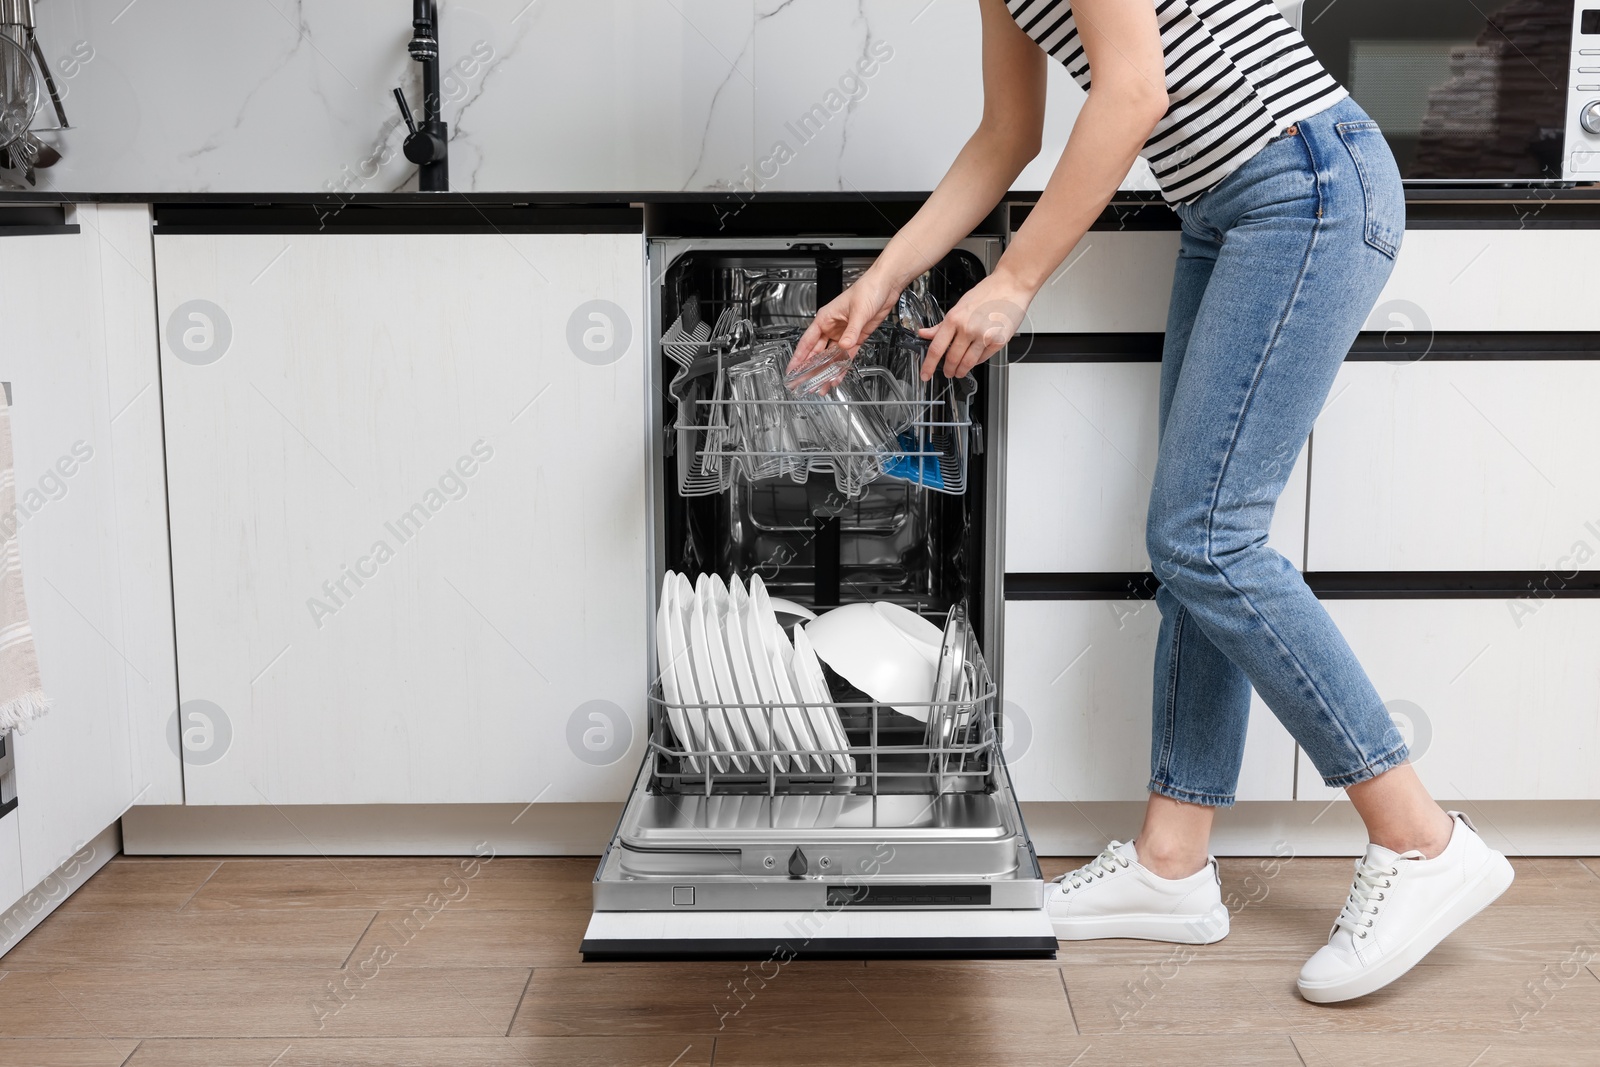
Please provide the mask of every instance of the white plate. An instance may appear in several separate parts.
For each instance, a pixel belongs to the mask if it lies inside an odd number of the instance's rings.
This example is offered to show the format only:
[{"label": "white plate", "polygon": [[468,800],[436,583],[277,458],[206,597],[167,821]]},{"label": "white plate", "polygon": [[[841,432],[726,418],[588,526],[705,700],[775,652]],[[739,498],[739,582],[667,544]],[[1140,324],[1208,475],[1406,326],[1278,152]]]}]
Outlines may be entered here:
[{"label": "white plate", "polygon": [[783,663],[779,649],[769,646],[768,651],[780,703],[797,706],[788,709],[806,731],[800,746],[814,752],[810,762],[824,773],[832,773],[832,766],[827,757],[816,750],[825,747],[811,731],[804,708],[798,706],[801,702],[787,668]]},{"label": "white plate", "polygon": [[[714,672],[724,703],[742,705],[753,703],[759,700],[753,689],[746,691],[741,684],[733,666],[727,633],[731,621],[737,618],[731,613],[732,596],[718,575],[711,575],[708,585],[711,594],[706,611],[709,650]],[[734,752],[750,753],[755,747],[744,709],[740,707],[724,709],[723,718],[732,734]],[[765,771],[764,761],[748,755],[734,757],[735,766],[742,772],[754,769]]]},{"label": "white plate", "polygon": [[775,600],[767,594],[764,584],[759,581],[759,575],[753,575],[751,594],[752,610],[759,613],[769,649],[777,649],[786,668],[790,669],[792,681],[792,669],[793,647],[782,624],[778,622]]},{"label": "white plate", "polygon": [[[735,575],[729,582],[730,602],[725,631],[732,668],[742,696],[747,724],[756,750],[766,750],[774,747],[765,709],[750,655],[747,636],[748,615],[752,605],[742,583]],[[788,757],[779,755],[773,758],[778,773],[785,773],[789,764]],[[768,770],[768,762],[764,757],[755,760],[758,770]]]},{"label": "white plate", "polygon": [[673,641],[674,662],[678,675],[680,690],[684,698],[684,714],[687,727],[695,749],[704,752],[712,747],[707,731],[707,720],[701,706],[705,701],[689,641],[690,622],[694,614],[695,594],[685,575],[679,573],[669,620],[670,635]]},{"label": "white plate", "polygon": [[[760,609],[760,602],[766,593],[759,575],[751,575],[750,586],[752,600],[745,618],[747,643],[763,703],[770,705],[796,703],[794,699],[784,700],[777,679],[770,642],[771,623]],[[775,747],[800,752],[813,752],[818,746],[812,737],[802,707],[774,708],[772,715]],[[819,757],[791,756],[793,773],[806,773],[824,766]]]},{"label": "white plate", "polygon": [[[664,576],[658,609],[656,637],[659,673],[663,697],[667,704],[666,713],[678,744],[687,749],[695,748],[682,708],[684,702],[676,665],[673,658],[670,618],[675,614],[676,575],[670,570]],[[692,772],[699,772],[699,761],[692,757],[686,757],[687,768]]]},{"label": "white plate", "polygon": [[[817,712],[821,712],[822,727],[833,740],[828,747],[843,750],[849,748],[849,742],[826,682],[825,676],[803,625],[796,624],[794,631],[794,638],[792,666],[797,690],[813,715],[813,724],[817,722]],[[847,774],[854,771],[853,761],[847,753],[840,751],[831,756],[838,770]]]},{"label": "white plate", "polygon": [[[722,634],[717,629],[716,593],[711,581],[715,578],[715,584],[722,585],[722,579],[711,574],[702,574],[694,584],[694,614],[690,618],[690,650],[694,657],[694,677],[701,679],[701,699],[708,704],[739,704],[739,693],[730,687],[724,694],[722,688],[733,680],[730,672],[718,672],[712,653],[722,644]],[[739,753],[739,744],[728,721],[728,713],[719,707],[706,707],[706,721],[714,749],[724,758],[726,765],[743,774],[750,766]],[[706,686],[706,678],[710,678],[710,687]],[[729,594],[723,586],[723,595]]]},{"label": "white plate", "polygon": [[804,706],[805,717],[819,753],[818,758],[825,772],[847,772],[852,769],[848,757],[836,750],[848,747],[836,710],[828,705],[826,697],[819,703],[807,698],[798,681],[795,660],[795,651],[786,635],[773,619],[769,632],[769,646],[777,652],[776,672],[780,672],[780,689],[785,676],[788,680],[790,689]]},{"label": "white plate", "polygon": [[[689,613],[689,646],[702,705],[712,705],[724,703],[710,656],[710,643],[706,623],[706,610],[712,599],[706,575],[702,574],[697,581],[694,600]],[[725,719],[718,708],[706,706],[703,711],[712,751],[718,753],[711,757],[713,768],[718,772],[726,772],[729,765],[724,755],[733,752],[732,738]]]},{"label": "white plate", "polygon": [[[681,704],[688,709],[702,703],[689,649],[683,598],[686,592],[692,601],[692,591],[688,588],[686,579],[679,573],[671,585],[668,598],[667,635],[671,672],[675,680]],[[669,715],[669,719],[677,729],[681,718],[684,728],[680,738],[687,748],[703,751],[707,748],[701,716],[680,709],[676,720]],[[700,759],[690,758],[691,770],[697,774],[703,770]]]}]

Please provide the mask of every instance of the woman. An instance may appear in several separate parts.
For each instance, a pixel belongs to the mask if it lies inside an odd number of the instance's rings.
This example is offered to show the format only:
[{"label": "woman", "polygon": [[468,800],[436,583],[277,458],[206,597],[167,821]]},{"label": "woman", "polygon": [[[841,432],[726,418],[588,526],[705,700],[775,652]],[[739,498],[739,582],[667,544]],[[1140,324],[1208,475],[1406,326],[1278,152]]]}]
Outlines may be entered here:
[{"label": "woman", "polygon": [[989,212],[1040,148],[1048,57],[1060,59],[1088,96],[1042,196],[995,267],[933,330],[922,376],[961,376],[1000,349],[1020,325],[1024,309],[1105,207],[1138,154],[1146,159],[1183,225],[1162,358],[1158,424],[1161,439],[1146,529],[1162,622],[1156,648],[1150,794],[1139,835],[1053,883],[1047,905],[1060,939],[1128,937],[1206,944],[1226,936],[1230,924],[1208,840],[1214,813],[1234,800],[1253,685],[1331,785],[1345,789],[1371,839],[1329,940],[1302,968],[1298,985],[1305,999],[1325,1003],[1364,995],[1396,979],[1509,886],[1513,870],[1460,813],[1440,810],[1409,766],[1404,741],[1348,645],[1294,567],[1265,543],[1274,506],[1344,358],[1391,270],[1405,225],[1399,170],[1378,128],[1327,72],[1268,0],[981,0],[984,106],[982,122],[927,202],[858,281],[821,311],[797,347],[796,361],[830,341],[851,352],[887,315],[904,285],[938,261]]}]

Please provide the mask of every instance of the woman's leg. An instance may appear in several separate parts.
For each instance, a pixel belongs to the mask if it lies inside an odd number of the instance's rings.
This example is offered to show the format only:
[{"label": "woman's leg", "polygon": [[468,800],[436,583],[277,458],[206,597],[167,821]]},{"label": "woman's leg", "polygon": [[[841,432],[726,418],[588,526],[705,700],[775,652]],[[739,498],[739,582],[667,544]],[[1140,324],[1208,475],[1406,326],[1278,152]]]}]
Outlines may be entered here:
[{"label": "woman's leg", "polygon": [[[1140,863],[1162,878],[1183,878],[1201,869],[1207,862],[1209,836],[1214,806],[1197,801],[1232,795],[1243,746],[1250,701],[1250,685],[1243,671],[1216,648],[1188,616],[1186,608],[1164,587],[1158,587],[1156,602],[1161,618],[1154,661],[1152,710],[1151,791],[1144,822],[1135,841]],[[1211,233],[1185,230],[1182,234],[1165,332],[1158,403],[1158,433],[1163,435],[1196,317],[1214,268],[1220,243]],[[1175,758],[1189,767],[1202,766],[1215,770],[1202,784],[1186,773],[1184,778],[1206,794],[1202,797],[1176,792],[1170,771]]]},{"label": "woman's leg", "polygon": [[1209,860],[1208,844],[1216,807],[1179,801],[1157,793],[1150,793],[1143,822],[1134,843],[1140,863],[1159,877],[1173,879],[1184,878],[1202,869]]},{"label": "woman's leg", "polygon": [[[1187,631],[1192,627],[1241,670],[1317,765],[1327,783],[1348,788],[1403,764],[1407,751],[1390,717],[1349,647],[1293,565],[1266,544],[1273,508],[1345,356],[1392,266],[1392,253],[1369,240],[1374,210],[1348,159],[1323,158],[1340,147],[1339,139],[1302,133],[1272,144],[1191,211],[1190,226],[1219,235],[1217,255],[1198,306],[1166,415],[1152,495],[1147,541],[1155,574],[1181,610],[1162,613],[1177,633],[1167,667],[1177,668],[1170,688],[1174,706],[1214,710],[1203,674],[1185,672]],[[1165,732],[1173,748],[1152,776],[1152,793],[1206,807],[1230,804],[1242,741],[1221,746],[1184,728],[1181,715]],[[1420,843],[1448,830],[1443,813],[1424,796],[1409,769],[1380,786],[1356,790],[1388,817],[1383,832]],[[1154,837],[1164,825],[1163,807],[1152,806]]]},{"label": "woman's leg", "polygon": [[[1214,645],[1167,587],[1162,586],[1155,596],[1161,620],[1154,663],[1151,768],[1152,791],[1136,842],[1140,863],[1162,878],[1183,878],[1206,865],[1215,801],[1233,795],[1244,745],[1251,691],[1247,675]],[[1451,821],[1430,797],[1408,763],[1348,788],[1350,798],[1367,826],[1370,840],[1398,852],[1416,848],[1429,858],[1439,853],[1450,839]],[[1222,244],[1207,234],[1183,232],[1166,328],[1158,403],[1158,433],[1164,433],[1197,315]],[[1195,769],[1206,767],[1205,796],[1175,795],[1171,769],[1175,759],[1183,765],[1185,781],[1195,782]]]}]

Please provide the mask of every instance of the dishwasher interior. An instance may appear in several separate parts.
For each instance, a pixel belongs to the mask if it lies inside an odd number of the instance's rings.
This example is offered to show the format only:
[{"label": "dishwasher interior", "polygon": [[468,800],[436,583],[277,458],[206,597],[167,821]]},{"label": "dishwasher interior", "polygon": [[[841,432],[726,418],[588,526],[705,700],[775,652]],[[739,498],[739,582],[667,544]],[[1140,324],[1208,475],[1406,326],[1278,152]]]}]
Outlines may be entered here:
[{"label": "dishwasher interior", "polygon": [[[581,949],[586,959],[920,956],[1054,956],[1057,945],[1042,907],[1044,884],[1003,760],[999,693],[984,654],[996,631],[999,580],[994,538],[1000,375],[984,364],[965,379],[917,379],[926,343],[916,335],[986,274],[999,242],[972,238],[911,284],[853,361],[854,389],[803,406],[756,391],[751,381],[785,364],[816,309],[859,277],[883,243],[876,240],[652,240],[651,386],[659,401],[655,486],[657,616],[645,759],[593,882],[594,912]],[[809,693],[799,665],[829,612],[846,609],[904,620],[909,632],[943,635],[935,690],[889,701],[858,688],[823,655]],[[714,591],[721,603],[771,603],[783,637],[751,635],[749,647],[776,642],[777,691],[723,683],[723,694],[682,693],[708,674],[708,663],[673,645],[669,620],[695,619]],[[857,446],[851,432],[859,414],[891,445]],[[839,435],[808,434],[824,419],[840,419]],[[721,656],[714,622],[698,635]],[[735,665],[743,637],[728,637]],[[776,406],[790,422],[766,418]]]}]

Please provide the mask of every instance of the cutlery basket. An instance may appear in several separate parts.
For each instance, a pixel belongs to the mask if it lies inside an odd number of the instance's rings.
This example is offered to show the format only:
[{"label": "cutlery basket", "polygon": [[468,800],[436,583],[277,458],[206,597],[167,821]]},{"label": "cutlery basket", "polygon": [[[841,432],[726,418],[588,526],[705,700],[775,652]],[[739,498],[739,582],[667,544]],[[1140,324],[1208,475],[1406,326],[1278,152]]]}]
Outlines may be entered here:
[{"label": "cutlery basket", "polygon": [[[983,658],[973,650],[967,666],[969,699],[898,704],[927,714],[926,721],[888,705],[865,700],[832,702],[820,708],[814,704],[669,704],[657,681],[648,697],[648,755],[652,793],[717,795],[848,794],[867,795],[980,793],[992,790],[996,751],[997,691]],[[742,715],[748,723],[765,725],[755,735],[775,738],[780,715],[799,722],[818,715],[836,715],[847,743],[730,749],[705,740],[697,744],[680,737],[680,731],[706,740],[718,735],[713,716]]]}]

